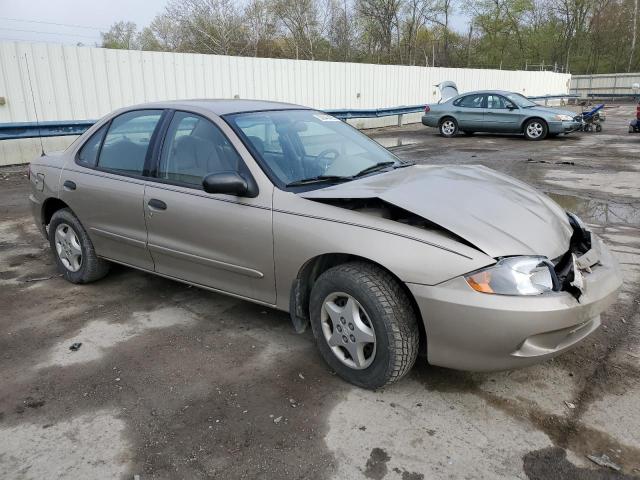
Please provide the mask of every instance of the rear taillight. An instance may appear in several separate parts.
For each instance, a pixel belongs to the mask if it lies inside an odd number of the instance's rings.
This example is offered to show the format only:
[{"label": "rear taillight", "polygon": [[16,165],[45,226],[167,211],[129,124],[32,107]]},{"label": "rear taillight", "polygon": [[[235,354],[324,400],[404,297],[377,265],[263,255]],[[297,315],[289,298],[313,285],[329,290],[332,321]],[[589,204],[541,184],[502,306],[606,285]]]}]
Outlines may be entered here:
[{"label": "rear taillight", "polygon": [[430,110],[430,109],[429,105],[425,105],[424,109],[424,113],[428,113]]}]

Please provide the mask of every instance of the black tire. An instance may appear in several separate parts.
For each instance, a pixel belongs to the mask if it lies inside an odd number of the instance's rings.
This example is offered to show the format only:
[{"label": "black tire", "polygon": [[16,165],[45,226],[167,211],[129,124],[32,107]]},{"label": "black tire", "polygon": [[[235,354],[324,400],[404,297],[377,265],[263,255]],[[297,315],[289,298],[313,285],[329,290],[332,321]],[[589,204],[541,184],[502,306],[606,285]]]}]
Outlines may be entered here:
[{"label": "black tire", "polygon": [[[419,331],[416,315],[409,298],[396,279],[386,271],[374,265],[364,262],[352,262],[334,267],[323,273],[317,280],[312,289],[310,301],[310,316],[313,333],[321,355],[330,367],[343,379],[357,386],[369,389],[376,389],[395,382],[407,374],[414,364],[418,353]],[[366,368],[356,369],[347,365],[336,356],[325,337],[322,324],[322,315],[325,300],[336,294],[337,291],[351,296],[359,303],[373,327],[375,339],[375,353],[371,362]]]},{"label": "black tire", "polygon": [[[67,281],[77,284],[83,284],[93,282],[102,278],[108,273],[109,267],[109,263],[96,255],[93,245],[88,235],[78,219],[68,208],[56,211],[53,215],[49,224],[48,232],[50,245],[59,271]],[[77,271],[73,271],[64,264],[58,251],[56,239],[56,231],[61,224],[64,228],[71,229],[78,241],[81,252],[81,257],[80,266]]]},{"label": "black tire", "polygon": [[595,129],[596,132],[600,133],[602,130],[602,126],[600,124],[596,124]]},{"label": "black tire", "polygon": [[476,132],[473,131],[463,130],[463,133],[467,136],[471,136],[475,135]]},{"label": "black tire", "polygon": [[454,137],[458,132],[458,124],[456,120],[452,117],[445,117],[440,120],[439,127],[439,132],[441,136],[448,138]]},{"label": "black tire", "polygon": [[548,127],[547,123],[543,120],[538,118],[533,118],[526,121],[524,125],[524,132],[525,138],[529,140],[536,141],[542,140],[547,137],[548,131]]}]

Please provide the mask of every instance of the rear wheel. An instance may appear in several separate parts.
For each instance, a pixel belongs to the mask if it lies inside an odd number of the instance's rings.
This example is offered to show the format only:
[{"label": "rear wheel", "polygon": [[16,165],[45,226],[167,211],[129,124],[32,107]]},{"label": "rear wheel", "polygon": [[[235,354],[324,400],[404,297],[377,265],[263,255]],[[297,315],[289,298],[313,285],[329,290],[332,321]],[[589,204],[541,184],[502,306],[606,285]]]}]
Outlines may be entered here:
[{"label": "rear wheel", "polygon": [[458,131],[458,126],[457,122],[454,118],[450,117],[446,117],[441,120],[439,127],[439,131],[441,135],[445,137],[450,138],[456,135]]},{"label": "rear wheel", "polygon": [[311,325],[320,353],[329,366],[343,379],[362,388],[376,389],[399,380],[409,371],[415,362],[418,350],[419,332],[416,317],[408,297],[395,278],[380,268],[364,262],[354,262],[333,267],[322,274],[315,283],[311,293],[310,306]]},{"label": "rear wheel", "polygon": [[529,140],[542,140],[547,136],[548,132],[548,128],[546,122],[540,119],[529,119],[525,124],[524,129],[524,133],[525,137]]},{"label": "rear wheel", "polygon": [[108,273],[109,265],[106,261],[97,257],[92,242],[77,217],[67,208],[56,211],[53,215],[49,224],[49,240],[58,269],[69,282],[81,284],[95,281],[103,277]]}]

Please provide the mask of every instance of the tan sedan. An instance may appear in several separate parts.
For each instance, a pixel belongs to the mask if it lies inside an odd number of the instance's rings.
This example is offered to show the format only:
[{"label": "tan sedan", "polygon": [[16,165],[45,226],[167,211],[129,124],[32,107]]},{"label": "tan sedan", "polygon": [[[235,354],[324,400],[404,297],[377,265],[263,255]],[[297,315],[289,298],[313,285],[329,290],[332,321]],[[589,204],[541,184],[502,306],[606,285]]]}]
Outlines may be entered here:
[{"label": "tan sedan", "polygon": [[618,266],[603,243],[576,218],[530,186],[481,166],[419,166],[405,163],[352,127],[321,112],[289,104],[239,100],[196,100],[141,105],[119,110],[102,119],[63,152],[40,157],[30,165],[31,201],[36,221],[50,241],[59,270],[73,283],[89,283],[106,275],[111,261],[290,312],[295,329],[301,333],[310,323],[320,352],[331,368],[348,381],[367,388],[377,388],[399,379],[409,371],[421,351],[432,364],[467,370],[491,370],[523,366],[557,355],[586,337],[600,325],[600,313],[615,300],[621,281]]}]

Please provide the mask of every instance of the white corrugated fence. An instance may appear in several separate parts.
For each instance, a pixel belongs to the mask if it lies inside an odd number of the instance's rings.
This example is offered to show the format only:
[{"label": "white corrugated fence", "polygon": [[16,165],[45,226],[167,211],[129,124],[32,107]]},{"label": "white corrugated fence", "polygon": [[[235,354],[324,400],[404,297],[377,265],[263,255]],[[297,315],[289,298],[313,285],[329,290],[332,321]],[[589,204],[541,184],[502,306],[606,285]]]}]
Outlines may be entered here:
[{"label": "white corrugated fence", "polygon": [[[439,96],[434,85],[445,80],[454,80],[461,91],[484,89],[500,89],[516,91],[530,96],[568,93],[570,75],[548,72],[483,70],[361,64],[161,52],[149,52],[68,46],[40,43],[0,42],[0,97],[5,97],[5,104],[0,106],[0,123],[36,121],[36,112],[40,121],[96,119],[119,107],[150,101],[192,98],[249,98],[285,101],[322,109],[355,108],[363,109],[422,104],[437,101]],[[39,154],[39,141],[34,139],[0,141],[0,166],[27,162]],[[64,149],[75,137],[44,138],[46,149]],[[396,119],[392,117],[384,119],[352,120],[357,127],[381,126],[395,123]],[[406,121],[418,121],[420,114],[406,116]],[[36,104],[31,98],[29,76]]]}]

